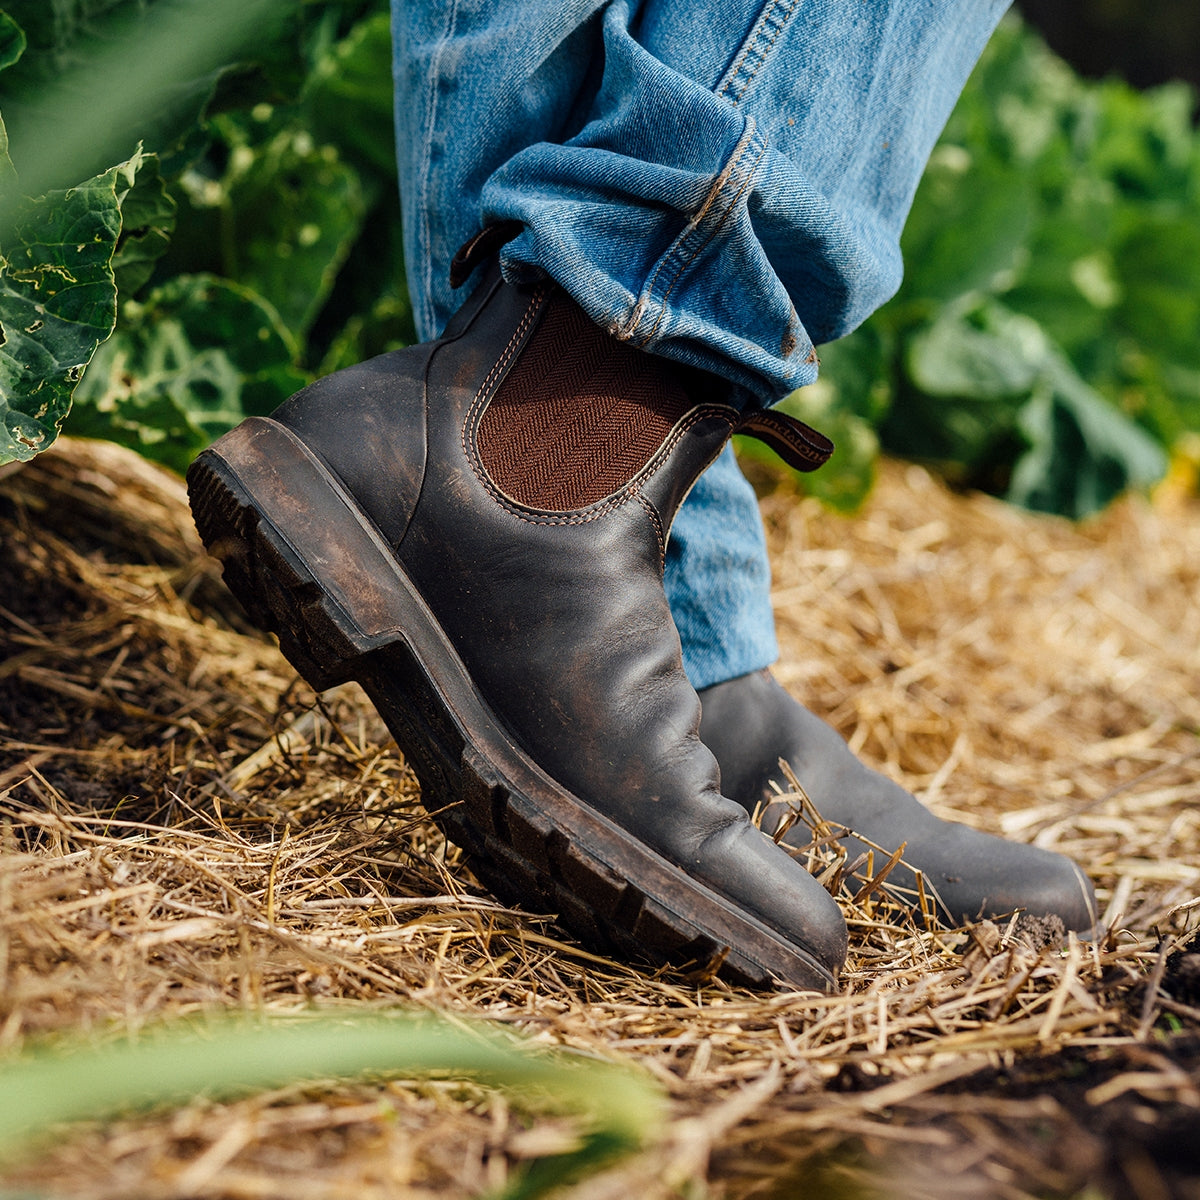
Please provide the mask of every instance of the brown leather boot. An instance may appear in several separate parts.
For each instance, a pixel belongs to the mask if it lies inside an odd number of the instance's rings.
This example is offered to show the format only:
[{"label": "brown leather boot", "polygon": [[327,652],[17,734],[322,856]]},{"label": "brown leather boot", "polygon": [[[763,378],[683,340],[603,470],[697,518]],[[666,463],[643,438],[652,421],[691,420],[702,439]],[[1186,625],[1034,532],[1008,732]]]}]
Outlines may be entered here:
[{"label": "brown leather boot", "polygon": [[803,868],[750,824],[742,806],[720,796],[716,761],[699,739],[700,702],[686,679],[661,579],[666,532],[687,490],[736,429],[763,436],[796,466],[818,466],[832,448],[822,436],[769,410],[743,413],[720,401],[722,385],[619,343],[598,328],[554,285],[525,290],[504,284],[495,268],[438,341],[385,355],[316,382],[267,419],[251,418],[200,455],[188,475],[197,526],[236,595],[314,687],[357,679],[373,699],[420,778],[427,804],[488,886],[505,901],[554,912],[587,943],[623,955],[701,965],[715,961],[734,980],[830,989],[845,956],[847,930],[833,899]]},{"label": "brown leather boot", "polygon": [[[788,787],[778,761],[785,760],[823,818],[853,831],[843,841],[851,862],[869,848],[854,832],[890,852],[906,842],[903,860],[887,878],[917,903],[915,868],[923,873],[927,898],[940,901],[941,915],[953,923],[1005,916],[1019,910],[1037,917],[1058,916],[1067,930],[1092,932],[1098,920],[1093,887],[1078,866],[1066,857],[1027,844],[1015,843],[934,816],[906,790],[861,763],[837,732],[794,700],[766,670],[704,689],[700,694],[703,707],[701,737],[719,760],[723,790],[750,811],[767,804],[761,827],[773,834],[787,811],[771,784]],[[799,821],[783,837],[783,843],[801,847],[811,840],[811,828]]]}]

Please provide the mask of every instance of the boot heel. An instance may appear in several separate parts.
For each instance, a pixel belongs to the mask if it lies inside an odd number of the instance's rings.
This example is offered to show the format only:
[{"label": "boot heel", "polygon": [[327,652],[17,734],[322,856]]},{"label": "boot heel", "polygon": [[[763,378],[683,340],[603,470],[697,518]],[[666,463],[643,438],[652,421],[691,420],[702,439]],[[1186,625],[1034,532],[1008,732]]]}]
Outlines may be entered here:
[{"label": "boot heel", "polygon": [[255,624],[278,637],[285,656],[314,688],[322,690],[356,677],[364,657],[398,640],[398,594],[387,586],[394,569],[380,538],[328,470],[285,426],[266,418],[251,418],[201,453],[188,471],[189,496],[196,525],[208,550],[222,562],[225,581]]}]

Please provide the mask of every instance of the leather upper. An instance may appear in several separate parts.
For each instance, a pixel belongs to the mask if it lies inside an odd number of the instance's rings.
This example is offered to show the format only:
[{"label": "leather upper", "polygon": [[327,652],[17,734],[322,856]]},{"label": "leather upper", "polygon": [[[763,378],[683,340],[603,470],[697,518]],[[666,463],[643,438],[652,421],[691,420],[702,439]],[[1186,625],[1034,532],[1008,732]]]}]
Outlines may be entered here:
[{"label": "leather upper", "polygon": [[489,479],[471,443],[471,416],[503,376],[503,363],[519,357],[523,327],[537,320],[538,298],[491,277],[462,309],[440,342],[384,356],[318,383],[285,405],[275,417],[296,429],[343,481],[389,542],[465,664],[480,692],[523,750],[556,782],[682,867],[836,965],[845,957],[845,927],[835,903],[803,868],[751,826],[742,807],[720,795],[717,761],[699,740],[700,704],[682,669],[680,646],[662,586],[663,553],[670,522],[687,489],[723,446],[740,415],[731,407],[697,398],[644,469],[614,493],[578,511],[547,512],[513,503]]}]

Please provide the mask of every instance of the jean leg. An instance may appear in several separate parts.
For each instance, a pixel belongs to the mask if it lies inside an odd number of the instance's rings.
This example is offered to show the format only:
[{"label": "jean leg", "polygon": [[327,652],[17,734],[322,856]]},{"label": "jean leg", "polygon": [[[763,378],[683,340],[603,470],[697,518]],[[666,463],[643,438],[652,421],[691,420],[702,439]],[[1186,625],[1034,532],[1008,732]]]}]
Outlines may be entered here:
[{"label": "jean leg", "polygon": [[1007,0],[875,0],[803,6],[799,0],[643,0],[525,0],[518,6],[494,0],[395,0],[397,107],[406,238],[421,332],[427,333],[446,305],[445,263],[481,220],[517,220],[526,227],[503,255],[508,276],[550,275],[599,323],[637,346],[713,371],[762,404],[816,378],[814,344],[846,334],[893,293],[900,280],[899,234],[930,149]]},{"label": "jean leg", "polygon": [[579,115],[600,57],[599,14],[605,0],[523,0],[518,4],[489,0],[392,0],[396,132],[407,273],[418,335],[424,341],[437,336],[466,294],[451,289],[448,266],[457,249],[480,229],[483,221],[481,194],[487,179],[509,159],[531,144],[563,141],[580,127]]},{"label": "jean leg", "polygon": [[763,527],[756,496],[740,470],[729,445],[696,484],[675,519],[668,545],[664,583],[682,645],[684,666],[690,682],[697,690],[767,667],[779,657],[770,597],[770,572]]}]

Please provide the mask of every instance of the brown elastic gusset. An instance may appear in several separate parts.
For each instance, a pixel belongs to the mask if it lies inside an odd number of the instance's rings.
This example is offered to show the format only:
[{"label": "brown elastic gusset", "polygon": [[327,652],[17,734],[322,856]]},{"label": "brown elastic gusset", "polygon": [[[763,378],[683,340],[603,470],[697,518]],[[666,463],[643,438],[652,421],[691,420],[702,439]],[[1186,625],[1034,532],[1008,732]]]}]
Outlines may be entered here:
[{"label": "brown elastic gusset", "polygon": [[541,511],[568,512],[589,506],[627,485],[658,451],[677,421],[695,405],[667,363],[615,340],[595,324],[568,297],[556,290],[550,294],[542,319],[488,405],[479,422],[476,440],[480,461],[499,490],[518,503]]}]

